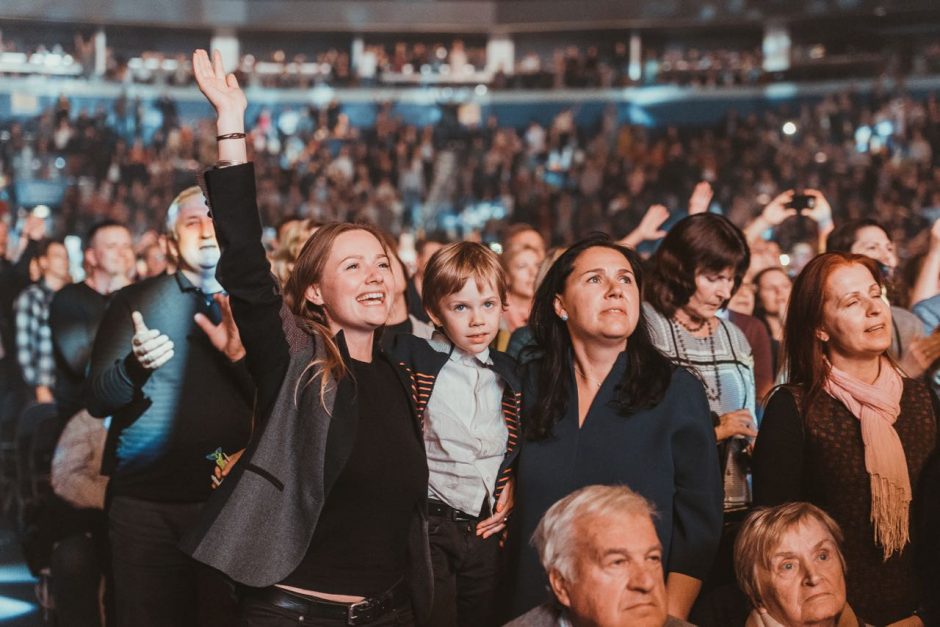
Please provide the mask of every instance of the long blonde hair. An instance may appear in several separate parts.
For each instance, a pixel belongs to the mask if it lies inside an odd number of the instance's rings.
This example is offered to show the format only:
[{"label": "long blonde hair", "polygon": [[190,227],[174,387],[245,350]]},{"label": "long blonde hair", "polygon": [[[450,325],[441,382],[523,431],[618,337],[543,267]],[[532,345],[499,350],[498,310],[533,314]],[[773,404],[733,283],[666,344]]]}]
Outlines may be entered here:
[{"label": "long blonde hair", "polygon": [[313,373],[307,384],[321,372],[320,394],[322,399],[330,386],[348,374],[348,369],[344,362],[339,348],[333,337],[325,309],[309,301],[305,296],[308,287],[321,281],[327,260],[337,237],[347,232],[361,230],[372,234],[387,253],[387,249],[379,231],[372,225],[334,222],[321,226],[307,241],[300,253],[284,289],[285,300],[293,313],[302,320],[304,328],[310,334],[321,338],[326,350],[323,356],[315,356],[298,381],[295,390],[295,397],[307,372]]}]

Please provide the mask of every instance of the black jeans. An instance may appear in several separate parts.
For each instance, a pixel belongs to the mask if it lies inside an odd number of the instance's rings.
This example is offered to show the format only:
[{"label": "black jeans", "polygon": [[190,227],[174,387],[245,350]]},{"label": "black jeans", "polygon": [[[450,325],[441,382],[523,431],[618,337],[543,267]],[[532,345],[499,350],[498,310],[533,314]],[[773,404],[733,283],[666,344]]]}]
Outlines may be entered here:
[{"label": "black jeans", "polygon": [[60,619],[61,624],[70,627],[100,627],[103,623],[101,613],[101,587],[106,568],[102,560],[104,556],[91,532],[75,533],[54,544],[51,559],[52,586],[56,612]]},{"label": "black jeans", "polygon": [[202,507],[202,503],[163,503],[118,496],[111,500],[109,512],[109,529],[115,585],[116,627],[199,627],[233,625],[237,614],[237,604],[228,583],[221,574],[195,561],[177,548],[183,534],[196,521]]},{"label": "black jeans", "polygon": [[476,522],[456,522],[446,517],[431,515],[428,520],[431,557],[434,580],[434,598],[429,627],[484,627],[495,624],[495,610],[501,554],[499,543],[500,533],[484,539],[476,535]]},{"label": "black jeans", "polygon": [[[278,607],[252,595],[249,590],[242,598],[240,612],[239,627],[290,627],[298,625],[313,627],[339,627],[347,625],[346,621],[335,619],[318,618],[306,617],[296,612]],[[412,609],[408,607],[395,610],[381,618],[363,625],[362,627],[412,627],[416,624]]]}]

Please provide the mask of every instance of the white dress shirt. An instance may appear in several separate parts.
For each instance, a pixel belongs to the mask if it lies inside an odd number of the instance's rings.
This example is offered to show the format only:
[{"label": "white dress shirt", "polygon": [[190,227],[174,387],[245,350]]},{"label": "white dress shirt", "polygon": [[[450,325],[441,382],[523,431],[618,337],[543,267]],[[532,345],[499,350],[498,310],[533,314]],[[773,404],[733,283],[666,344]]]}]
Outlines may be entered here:
[{"label": "white dress shirt", "polygon": [[491,510],[494,506],[493,493],[498,473],[507,448],[508,432],[502,410],[503,380],[488,366],[492,364],[488,348],[476,355],[465,353],[455,347],[439,332],[429,342],[434,349],[449,354],[448,360],[438,375],[427,406],[424,422],[424,435],[429,471],[429,496],[467,514],[478,515],[486,498]]}]

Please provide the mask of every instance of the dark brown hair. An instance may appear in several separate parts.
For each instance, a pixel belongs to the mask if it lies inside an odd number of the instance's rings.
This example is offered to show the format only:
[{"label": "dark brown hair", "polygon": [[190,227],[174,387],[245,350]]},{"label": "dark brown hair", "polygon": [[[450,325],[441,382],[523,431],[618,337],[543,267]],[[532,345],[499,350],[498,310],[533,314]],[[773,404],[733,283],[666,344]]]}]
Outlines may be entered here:
[{"label": "dark brown hair", "polygon": [[843,267],[857,264],[867,268],[878,285],[883,287],[883,280],[876,261],[866,256],[850,253],[835,252],[821,254],[810,261],[803,269],[793,283],[784,329],[783,346],[783,371],[787,373],[788,383],[802,387],[807,392],[801,396],[804,411],[820,392],[829,372],[829,363],[826,356],[824,343],[815,335],[823,321],[826,284],[834,271]]},{"label": "dark brown hair", "polygon": [[[731,295],[739,288],[750,263],[750,252],[743,233],[727,219],[717,214],[705,213],[687,217],[674,225],[650,260],[648,266],[648,285],[646,298],[653,307],[667,318],[672,317],[677,309],[685,305],[696,291],[695,280],[696,273],[700,271],[720,272],[730,267],[734,272],[734,288]],[[727,300],[721,307],[727,306]]]}]

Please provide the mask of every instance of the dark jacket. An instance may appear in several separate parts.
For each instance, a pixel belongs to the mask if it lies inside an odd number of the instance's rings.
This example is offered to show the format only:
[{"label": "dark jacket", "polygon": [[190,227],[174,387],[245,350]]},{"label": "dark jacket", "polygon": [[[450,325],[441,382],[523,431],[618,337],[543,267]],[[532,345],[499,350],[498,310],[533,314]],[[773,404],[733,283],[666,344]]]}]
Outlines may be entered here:
[{"label": "dark jacket", "polygon": [[[230,453],[244,448],[249,440],[253,386],[244,363],[233,364],[213,346],[194,320],[195,312],[209,313],[204,296],[180,273],[155,277],[123,288],[114,294],[104,314],[92,350],[86,397],[88,412],[95,417],[113,416],[104,453],[103,474],[112,475],[111,493],[155,501],[196,502],[208,499],[213,462],[206,456],[219,447]],[[174,356],[157,370],[145,370],[132,354],[132,339],[135,333],[131,313],[139,310],[146,325],[167,335],[174,344]]]},{"label": "dark jacket", "polygon": [[[261,243],[261,226],[257,210],[253,167],[249,164],[207,172],[206,181],[218,238],[223,251],[217,276],[231,296],[234,315],[247,352],[248,366],[258,386],[255,433],[247,450],[232,472],[206,504],[201,522],[185,537],[180,547],[196,559],[222,571],[236,581],[255,588],[276,585],[294,571],[305,555],[332,484],[344,466],[355,438],[358,416],[356,406],[343,407],[343,420],[332,420],[337,387],[330,384],[322,395],[319,375],[310,373],[309,363],[325,354],[323,339],[307,332],[300,321],[285,307],[270,272]],[[432,583],[425,502],[414,511],[408,543],[408,581],[416,614],[423,617],[431,607]],[[412,386],[404,372],[399,373],[404,391]],[[420,428],[415,414],[415,437],[421,439]]]},{"label": "dark jacket", "polygon": [[[430,346],[426,340],[407,334],[401,334],[396,337],[391,353],[393,358],[404,368],[411,378],[418,416],[423,425],[424,416],[437,376],[448,360],[449,354],[441,352]],[[503,353],[491,349],[489,355],[493,362],[492,369],[505,383],[501,403],[503,415],[508,432],[506,451],[498,472],[493,495],[497,500],[502,490],[513,474],[514,463],[519,453],[520,419],[522,399],[521,382],[516,373],[517,366],[515,360]]]}]

